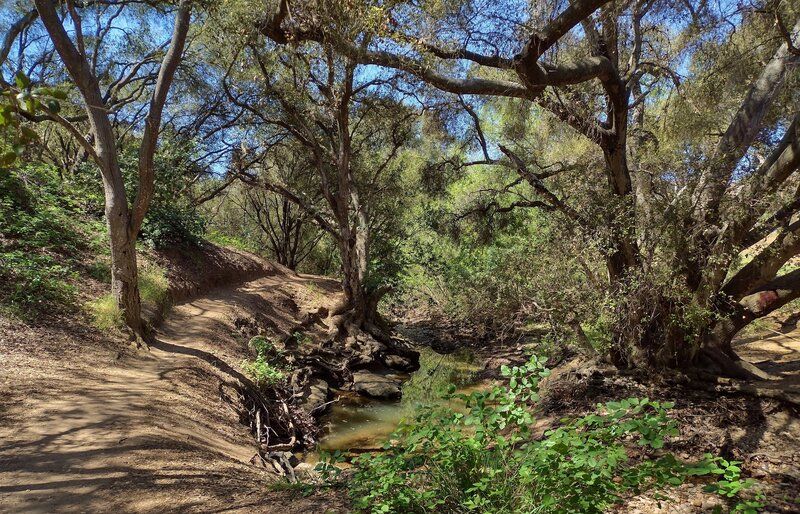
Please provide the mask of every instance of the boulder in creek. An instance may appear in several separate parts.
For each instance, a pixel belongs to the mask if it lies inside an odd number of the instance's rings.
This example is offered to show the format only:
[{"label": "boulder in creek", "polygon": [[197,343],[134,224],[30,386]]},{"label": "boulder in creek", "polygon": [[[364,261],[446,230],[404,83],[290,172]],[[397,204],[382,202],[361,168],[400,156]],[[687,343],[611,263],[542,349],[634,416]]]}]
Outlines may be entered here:
[{"label": "boulder in creek", "polygon": [[365,370],[360,370],[353,373],[353,390],[363,395],[375,398],[384,399],[399,399],[402,395],[400,387],[400,382],[387,376]]},{"label": "boulder in creek", "polygon": [[417,358],[415,361],[409,358],[394,354],[386,354],[383,359],[385,365],[391,369],[406,372],[412,372],[418,370],[420,366]]},{"label": "boulder in creek", "polygon": [[327,382],[318,378],[312,378],[307,385],[303,400],[303,408],[311,415],[317,416],[323,413],[330,405],[325,403],[328,401],[329,393],[329,386]]}]

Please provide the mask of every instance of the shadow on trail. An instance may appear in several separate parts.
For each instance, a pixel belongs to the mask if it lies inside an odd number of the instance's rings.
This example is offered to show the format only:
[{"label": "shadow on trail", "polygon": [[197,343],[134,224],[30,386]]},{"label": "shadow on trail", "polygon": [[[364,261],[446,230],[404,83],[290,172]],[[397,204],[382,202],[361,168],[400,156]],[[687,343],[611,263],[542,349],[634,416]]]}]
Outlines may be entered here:
[{"label": "shadow on trail", "polygon": [[150,346],[167,353],[173,353],[195,357],[204,361],[219,371],[249,387],[256,388],[251,380],[243,374],[222,360],[210,353],[205,351],[175,344],[156,339]]}]

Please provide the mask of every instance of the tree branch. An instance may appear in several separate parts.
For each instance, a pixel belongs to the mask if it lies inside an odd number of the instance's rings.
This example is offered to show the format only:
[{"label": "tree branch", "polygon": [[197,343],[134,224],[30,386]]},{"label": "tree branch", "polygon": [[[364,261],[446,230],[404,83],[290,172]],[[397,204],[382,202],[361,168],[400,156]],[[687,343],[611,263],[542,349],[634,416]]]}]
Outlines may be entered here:
[{"label": "tree branch", "polygon": [[163,59],[150,103],[149,111],[145,121],[145,126],[139,150],[139,162],[138,166],[139,180],[139,187],[133,206],[131,226],[131,234],[137,234],[149,207],[154,188],[154,170],[153,161],[159,133],[164,105],[176,71],[181,60],[190,23],[192,4],[191,0],[181,0],[175,18],[174,28],[169,49]]}]

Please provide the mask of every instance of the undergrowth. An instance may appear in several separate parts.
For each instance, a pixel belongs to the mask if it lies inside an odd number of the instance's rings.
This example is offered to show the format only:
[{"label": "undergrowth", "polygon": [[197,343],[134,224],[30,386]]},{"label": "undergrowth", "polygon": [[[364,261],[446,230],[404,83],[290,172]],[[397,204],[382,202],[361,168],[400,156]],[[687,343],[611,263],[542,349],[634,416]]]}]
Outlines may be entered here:
[{"label": "undergrowth", "polygon": [[[633,398],[598,405],[595,413],[573,420],[564,419],[559,427],[546,431],[540,439],[532,438],[531,427],[535,424],[531,408],[538,400],[538,383],[550,373],[536,357],[523,366],[501,369],[506,383],[487,392],[456,394],[452,386],[445,398],[464,402],[464,410],[442,405],[423,408],[413,421],[401,425],[381,454],[359,456],[353,461],[354,471],[347,485],[355,508],[361,512],[386,513],[468,512],[515,513],[601,513],[627,495],[679,485],[691,476],[712,476],[720,478],[707,488],[730,500],[732,512],[753,513],[762,505],[758,496],[742,501],[739,494],[753,486],[753,481],[741,479],[739,464],[708,455],[702,462],[686,465],[662,449],[667,439],[678,434],[676,423],[666,415],[672,403]],[[318,469],[329,483],[337,481],[341,453],[323,457]],[[632,453],[632,445],[640,449]]]},{"label": "undergrowth", "polygon": [[253,381],[257,386],[261,387],[275,385],[284,379],[284,373],[278,363],[281,353],[274,345],[273,343],[262,336],[257,336],[250,339],[249,346],[256,355],[255,360],[244,360],[241,365],[244,371]]},{"label": "undergrowth", "polygon": [[[164,269],[152,262],[144,261],[139,264],[138,281],[141,300],[144,307],[164,315],[169,308],[169,283]],[[124,325],[123,314],[112,294],[109,293],[87,303],[87,308],[92,317],[94,326],[101,330],[110,330],[120,328]]]},{"label": "undergrowth", "polygon": [[19,170],[5,171],[0,175],[0,311],[24,320],[32,320],[45,313],[62,311],[73,305],[75,294],[74,281],[77,275],[75,269],[81,256],[87,248],[82,232],[85,228],[74,218],[71,206],[57,195],[53,187],[54,170],[47,166],[27,166]]}]

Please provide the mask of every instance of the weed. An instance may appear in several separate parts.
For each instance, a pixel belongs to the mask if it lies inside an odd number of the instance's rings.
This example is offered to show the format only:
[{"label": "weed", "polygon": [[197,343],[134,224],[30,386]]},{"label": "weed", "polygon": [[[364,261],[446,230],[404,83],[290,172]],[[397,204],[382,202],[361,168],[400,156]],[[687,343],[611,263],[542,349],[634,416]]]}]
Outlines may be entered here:
[{"label": "weed", "polygon": [[140,264],[138,272],[138,281],[140,294],[142,302],[163,313],[168,309],[169,297],[169,283],[165,273],[164,269],[150,262],[145,261]]},{"label": "weed", "polygon": [[95,327],[103,331],[108,331],[117,329],[123,326],[123,314],[114,296],[109,293],[97,299],[92,301],[87,304],[88,309],[93,319],[93,323]]},{"label": "weed", "polygon": [[250,348],[257,354],[255,360],[244,360],[241,365],[245,373],[255,382],[257,386],[262,387],[275,385],[284,379],[284,373],[278,364],[276,364],[276,360],[280,355],[274,344],[262,336],[256,336],[251,339],[249,343]]},{"label": "weed", "polygon": [[[140,264],[138,275],[138,281],[141,301],[143,305],[165,314],[169,307],[168,281],[162,268],[152,263],[146,261]],[[88,302],[86,306],[93,320],[95,327],[101,330],[110,330],[121,328],[124,324],[122,312],[111,292],[95,300]]]},{"label": "weed", "polygon": [[[550,372],[542,366],[543,360],[534,358],[524,366],[501,369],[508,382],[487,392],[455,394],[452,385],[446,397],[463,401],[466,412],[445,406],[425,407],[413,422],[402,424],[380,455],[361,455],[354,462],[354,472],[349,488],[355,507],[362,512],[482,512],[505,513],[600,513],[629,493],[681,484],[688,475],[722,475],[720,480],[708,488],[728,498],[737,498],[741,491],[752,486],[752,482],[740,480],[736,463],[708,458],[698,465],[687,467],[669,454],[660,454],[666,439],[677,434],[676,423],[666,415],[672,404],[634,398],[599,405],[594,413],[575,420],[562,420],[562,425],[546,432],[542,438],[534,440],[530,431],[533,421],[531,406],[538,401],[538,382]],[[337,480],[336,465],[340,457],[333,453],[317,467],[328,480]],[[740,501],[733,512],[752,513],[759,503],[757,498],[752,502]],[[631,459],[626,448],[632,442],[637,443],[648,458]]]}]

